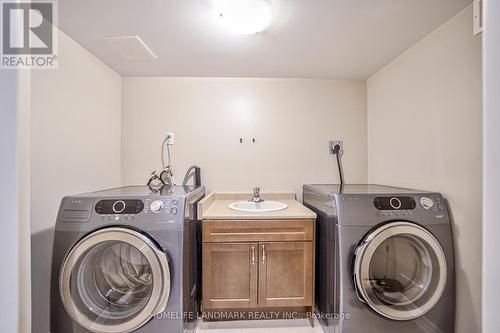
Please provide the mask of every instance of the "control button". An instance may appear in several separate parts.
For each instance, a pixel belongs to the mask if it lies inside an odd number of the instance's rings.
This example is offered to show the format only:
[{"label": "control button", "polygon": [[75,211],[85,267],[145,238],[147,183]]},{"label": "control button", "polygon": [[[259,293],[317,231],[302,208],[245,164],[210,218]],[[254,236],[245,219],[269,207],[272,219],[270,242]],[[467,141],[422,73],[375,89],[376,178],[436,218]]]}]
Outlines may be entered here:
[{"label": "control button", "polygon": [[178,200],[177,199],[173,199],[172,201],[172,205],[177,205],[178,204]]},{"label": "control button", "polygon": [[171,213],[172,215],[176,215],[177,213],[177,208],[173,207],[172,209],[171,207]]},{"label": "control button", "polygon": [[150,208],[151,212],[158,214],[159,213],[163,210],[164,204],[161,200],[155,200],[150,204]]},{"label": "control button", "polygon": [[432,208],[434,205],[434,203],[432,199],[427,197],[421,197],[420,200],[420,204],[422,207],[423,208],[427,210]]},{"label": "control button", "polygon": [[118,201],[117,201],[113,204],[112,208],[115,213],[120,213],[124,211],[126,206],[124,201],[120,200]]},{"label": "control button", "polygon": [[401,200],[395,197],[394,197],[390,199],[390,205],[392,208],[397,210],[401,208],[402,205]]}]

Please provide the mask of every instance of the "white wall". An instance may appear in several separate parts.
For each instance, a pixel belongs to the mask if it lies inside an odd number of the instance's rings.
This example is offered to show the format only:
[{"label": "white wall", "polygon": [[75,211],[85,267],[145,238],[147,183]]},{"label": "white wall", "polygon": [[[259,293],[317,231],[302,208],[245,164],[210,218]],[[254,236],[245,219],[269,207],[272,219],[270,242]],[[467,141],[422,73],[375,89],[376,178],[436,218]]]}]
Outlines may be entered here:
[{"label": "white wall", "polygon": [[500,201],[500,101],[500,42],[500,0],[485,0],[485,22],[483,47],[484,110],[484,175],[483,180],[484,192],[483,258],[483,333],[495,333],[500,332],[500,320],[499,309],[500,289],[499,285],[500,275],[500,261],[498,257],[500,250],[500,227],[498,209]]},{"label": "white wall", "polygon": [[375,183],[381,183],[442,192],[449,201],[454,219],[455,252],[456,256],[457,302],[456,333],[480,332],[481,304],[481,246],[482,164],[481,37],[472,37],[472,10],[470,5],[464,10],[368,80],[368,181]]},{"label": "white wall", "polygon": [[2,221],[2,231],[0,235],[0,250],[2,254],[2,268],[0,288],[0,311],[2,315],[0,322],[0,332],[27,333],[30,329],[30,273],[29,197],[29,112],[30,72],[26,70],[18,71],[11,70],[7,71],[0,70],[0,153],[2,157],[0,165],[0,221]]},{"label": "white wall", "polygon": [[121,77],[94,57],[64,34],[59,34],[59,69],[32,71],[31,115],[31,176],[32,180],[31,195],[32,259],[32,308],[33,332],[39,333],[48,332],[49,326],[49,282],[52,245],[53,229],[60,200],[64,195],[101,189],[120,185],[121,173]]},{"label": "white wall", "polygon": [[17,126],[18,122],[17,117],[18,101],[17,97],[18,91],[18,77],[16,71],[0,71],[0,98],[1,102],[0,117],[0,152],[2,159],[0,166],[0,182],[2,188],[0,192],[0,218],[2,222],[2,231],[0,235],[0,250],[2,254],[2,268],[0,288],[0,309],[2,318],[10,318],[10,320],[0,319],[0,332],[18,332],[19,326],[18,317],[20,313],[19,308],[19,245],[18,212],[16,208],[18,204],[17,141],[18,137]]},{"label": "white wall", "polygon": [[[328,139],[342,138],[345,143],[344,164],[347,182],[366,182],[366,82],[343,80],[275,79],[204,78],[127,77],[123,79],[122,114],[123,127],[122,180],[124,184],[144,184],[152,170],[161,168],[161,143],[167,131],[175,133],[175,143],[172,150],[174,170],[180,183],[188,166],[195,163],[202,167],[203,179],[209,190],[250,190],[256,185],[264,186],[263,190],[294,190],[300,194],[302,183],[339,182],[334,156],[328,154]],[[256,144],[251,143],[252,138],[256,138]],[[238,141],[242,136],[243,144]]]},{"label": "white wall", "polygon": [[31,170],[31,70],[21,70],[18,75],[18,92],[17,125],[18,135],[17,142],[18,202],[18,218],[19,242],[19,327],[18,333],[27,333],[31,331],[31,257],[30,210]]}]

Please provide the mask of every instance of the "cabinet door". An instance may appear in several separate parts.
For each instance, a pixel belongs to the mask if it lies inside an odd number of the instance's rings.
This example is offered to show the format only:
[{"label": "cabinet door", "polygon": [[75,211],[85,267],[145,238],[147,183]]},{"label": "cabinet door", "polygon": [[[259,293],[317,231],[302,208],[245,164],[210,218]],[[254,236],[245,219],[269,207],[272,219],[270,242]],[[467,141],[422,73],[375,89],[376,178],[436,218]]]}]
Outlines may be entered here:
[{"label": "cabinet door", "polygon": [[259,306],[271,307],[294,306],[312,306],[313,281],[313,253],[312,242],[268,242],[259,244]]},{"label": "cabinet door", "polygon": [[214,308],[220,309],[231,308],[249,308],[257,306],[258,249],[258,243],[233,244],[227,243],[203,243],[203,305],[205,309]]}]

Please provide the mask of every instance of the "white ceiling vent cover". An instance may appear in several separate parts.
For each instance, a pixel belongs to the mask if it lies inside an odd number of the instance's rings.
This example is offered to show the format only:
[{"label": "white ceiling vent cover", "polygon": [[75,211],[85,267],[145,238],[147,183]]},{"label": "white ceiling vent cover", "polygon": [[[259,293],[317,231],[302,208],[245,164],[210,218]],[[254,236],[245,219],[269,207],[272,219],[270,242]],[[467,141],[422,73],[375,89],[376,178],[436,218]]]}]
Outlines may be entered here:
[{"label": "white ceiling vent cover", "polygon": [[129,60],[150,60],[158,58],[148,47],[141,39],[139,36],[120,36],[116,37],[105,38],[106,41],[112,48],[126,59]]}]

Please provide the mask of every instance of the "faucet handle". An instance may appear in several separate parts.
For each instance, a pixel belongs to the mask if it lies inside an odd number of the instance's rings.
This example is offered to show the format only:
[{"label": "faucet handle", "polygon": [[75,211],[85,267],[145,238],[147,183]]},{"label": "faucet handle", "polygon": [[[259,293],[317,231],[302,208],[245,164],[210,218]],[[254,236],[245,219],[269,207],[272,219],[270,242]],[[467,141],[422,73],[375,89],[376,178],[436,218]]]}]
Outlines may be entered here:
[{"label": "faucet handle", "polygon": [[265,201],[261,199],[260,196],[261,187],[255,187],[253,191],[253,197],[250,201],[256,202],[260,202]]}]

